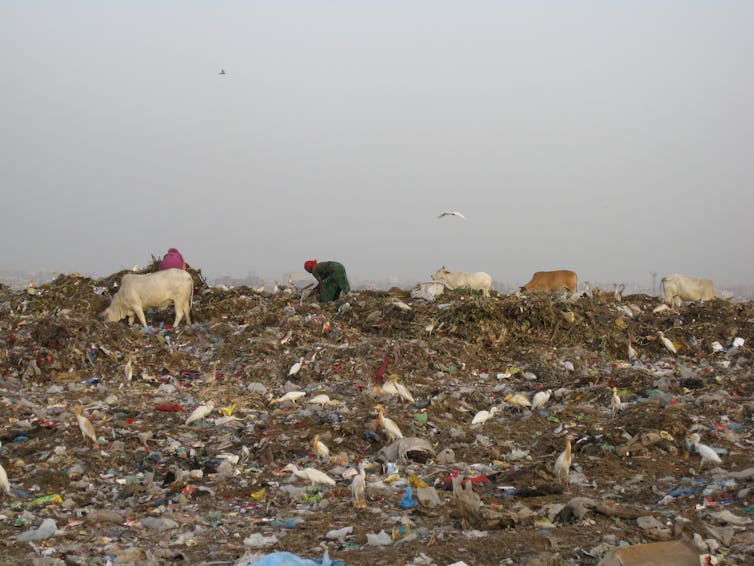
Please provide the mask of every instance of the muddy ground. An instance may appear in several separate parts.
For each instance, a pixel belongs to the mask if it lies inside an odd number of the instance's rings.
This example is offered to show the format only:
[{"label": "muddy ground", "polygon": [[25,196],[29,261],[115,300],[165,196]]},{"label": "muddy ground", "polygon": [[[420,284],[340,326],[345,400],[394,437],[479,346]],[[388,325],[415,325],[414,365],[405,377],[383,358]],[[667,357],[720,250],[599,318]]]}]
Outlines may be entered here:
[{"label": "muddy ground", "polygon": [[[40,287],[18,291],[0,287],[0,386],[2,390],[0,461],[9,476],[11,495],[0,495],[1,562],[19,564],[248,564],[250,555],[286,550],[311,559],[328,555],[349,564],[596,564],[607,551],[620,545],[687,538],[722,564],[754,562],[753,495],[754,480],[752,342],[754,335],[754,305],[719,300],[653,313],[660,300],[646,295],[565,300],[555,296],[480,296],[448,291],[433,303],[411,298],[406,290],[357,291],[337,303],[320,305],[297,289],[272,295],[250,289],[209,287],[197,276],[191,325],[172,329],[173,310],[148,312],[148,329],[99,319],[122,273],[98,280],[68,274]],[[428,440],[432,450],[409,452],[407,461],[379,461],[378,452],[390,442],[377,423],[376,403],[381,403],[406,436]],[[348,471],[362,461],[367,467],[367,509],[353,509]],[[336,486],[314,486],[281,470],[287,463],[315,467],[336,479]],[[533,394],[549,388],[553,394],[544,407],[533,412],[504,401],[509,393]],[[557,481],[552,468],[568,434],[573,436],[573,463],[567,483]],[[375,387],[394,374],[413,392],[414,404],[382,394]],[[16,537],[39,526],[45,517],[56,520],[55,536],[23,543]],[[455,472],[472,479],[475,496],[459,503],[448,477]],[[425,495],[434,489],[440,505],[399,506],[408,486]],[[721,464],[704,463],[687,438],[693,432],[720,454]],[[98,444],[82,437],[73,409],[77,403],[94,426]],[[208,417],[186,426],[191,410],[211,400],[216,406]],[[474,413],[495,406],[501,410],[482,426],[470,426]],[[315,433],[330,448],[329,458],[315,456],[311,448]],[[293,389],[307,394],[294,403],[271,402]],[[326,532],[352,526],[352,533],[327,541]],[[668,353],[656,332],[672,339],[679,353]],[[334,404],[321,406],[306,401],[324,392]],[[621,410],[611,412],[612,386],[621,398]],[[369,544],[367,535],[388,534],[384,545]],[[289,368],[303,358],[302,370],[289,377]],[[628,339],[639,355],[628,360]],[[124,370],[130,358],[133,373],[129,381]]]}]

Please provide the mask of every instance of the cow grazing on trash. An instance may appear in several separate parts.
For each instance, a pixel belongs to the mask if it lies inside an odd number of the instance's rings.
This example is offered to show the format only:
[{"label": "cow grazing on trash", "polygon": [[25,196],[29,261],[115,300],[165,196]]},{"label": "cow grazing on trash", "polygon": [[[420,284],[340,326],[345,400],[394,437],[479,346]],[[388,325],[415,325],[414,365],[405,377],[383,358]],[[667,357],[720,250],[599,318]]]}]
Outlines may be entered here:
[{"label": "cow grazing on trash", "polygon": [[128,316],[129,324],[133,324],[135,315],[143,326],[147,326],[144,311],[150,308],[166,309],[171,302],[175,305],[175,327],[185,317],[187,323],[191,325],[190,310],[193,297],[193,281],[191,276],[188,272],[174,268],[147,274],[126,274],[122,277],[119,291],[113,296],[110,306],[102,312],[101,316],[108,322],[117,322]]},{"label": "cow grazing on trash", "polygon": [[673,274],[662,277],[661,281],[661,288],[664,300],[667,304],[672,305],[676,299],[691,301],[703,301],[712,299],[720,296],[712,280],[707,278],[678,274]]},{"label": "cow grazing on trash", "polygon": [[543,271],[535,272],[531,279],[528,283],[521,287],[521,291],[528,292],[535,291],[556,292],[564,289],[573,292],[577,291],[578,277],[574,271],[566,270],[555,270],[553,271]]},{"label": "cow grazing on trash", "polygon": [[485,297],[489,297],[492,284],[492,278],[488,273],[482,272],[455,272],[449,271],[443,266],[431,276],[433,280],[442,282],[450,289],[464,289],[477,290],[481,291]]}]

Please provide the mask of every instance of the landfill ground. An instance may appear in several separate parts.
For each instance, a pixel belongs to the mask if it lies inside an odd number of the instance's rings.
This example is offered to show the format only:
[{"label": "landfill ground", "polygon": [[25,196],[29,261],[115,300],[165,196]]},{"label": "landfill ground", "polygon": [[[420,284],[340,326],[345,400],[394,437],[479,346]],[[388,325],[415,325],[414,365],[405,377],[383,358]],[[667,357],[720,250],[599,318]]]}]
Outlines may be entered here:
[{"label": "landfill ground", "polygon": [[[250,564],[258,557],[285,550],[304,558],[339,560],[347,564],[393,565],[402,564],[597,564],[613,547],[688,538],[711,564],[754,564],[754,412],[752,364],[754,305],[717,300],[654,313],[661,300],[647,295],[584,297],[570,301],[555,295],[479,295],[449,290],[432,302],[410,297],[409,290],[357,291],[333,304],[318,304],[298,288],[270,295],[245,287],[210,287],[197,277],[191,324],[172,329],[173,309],[147,312],[148,328],[104,322],[98,315],[108,304],[122,273],[98,280],[67,274],[39,287],[17,290],[0,286],[1,462],[10,481],[10,494],[0,493],[0,563],[49,565]],[[398,455],[379,451],[391,443],[378,423],[377,403],[416,447]],[[321,470],[336,480],[335,486],[317,486],[282,469],[289,463]],[[353,508],[350,477],[360,462],[366,467],[366,509]],[[566,482],[552,470],[569,434],[573,439],[573,462]],[[523,393],[528,398],[551,389],[550,401],[536,411],[514,406],[508,394]],[[413,393],[413,404],[375,389],[394,375]],[[689,437],[694,432],[721,457],[721,463],[704,462]],[[83,437],[73,408],[79,403],[94,428],[98,443]],[[206,417],[185,425],[193,409],[212,400],[214,408]],[[471,427],[476,412],[493,406],[499,409],[486,423]],[[454,496],[450,475],[475,479]],[[409,486],[421,501],[409,510],[400,507]],[[316,434],[329,449],[329,456],[316,456],[311,448]],[[307,392],[295,402],[274,402],[290,390]],[[657,331],[674,342],[678,354],[667,352]],[[318,394],[328,394],[332,404],[309,403]],[[622,406],[610,409],[615,386]],[[303,358],[300,371],[290,376],[290,368]],[[638,358],[628,360],[629,338]]]}]

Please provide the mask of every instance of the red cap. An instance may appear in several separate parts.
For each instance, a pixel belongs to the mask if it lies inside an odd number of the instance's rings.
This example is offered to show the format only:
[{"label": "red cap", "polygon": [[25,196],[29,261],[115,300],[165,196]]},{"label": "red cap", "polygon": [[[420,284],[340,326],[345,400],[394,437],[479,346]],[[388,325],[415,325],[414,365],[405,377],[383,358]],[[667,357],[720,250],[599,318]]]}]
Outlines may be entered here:
[{"label": "red cap", "polygon": [[313,260],[307,260],[304,265],[304,267],[306,271],[311,273],[314,268],[317,264],[318,263],[316,259],[311,259]]}]

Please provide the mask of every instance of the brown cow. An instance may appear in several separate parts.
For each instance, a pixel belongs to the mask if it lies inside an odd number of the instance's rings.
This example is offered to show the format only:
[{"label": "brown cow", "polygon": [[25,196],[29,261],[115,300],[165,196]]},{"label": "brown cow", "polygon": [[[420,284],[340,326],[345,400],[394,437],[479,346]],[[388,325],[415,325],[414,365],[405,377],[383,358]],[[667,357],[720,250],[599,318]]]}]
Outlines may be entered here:
[{"label": "brown cow", "polygon": [[521,290],[526,292],[533,291],[546,291],[553,292],[565,289],[571,292],[575,292],[577,287],[578,279],[576,272],[568,270],[557,270],[555,271],[544,271],[536,272],[528,283],[521,287]]}]

